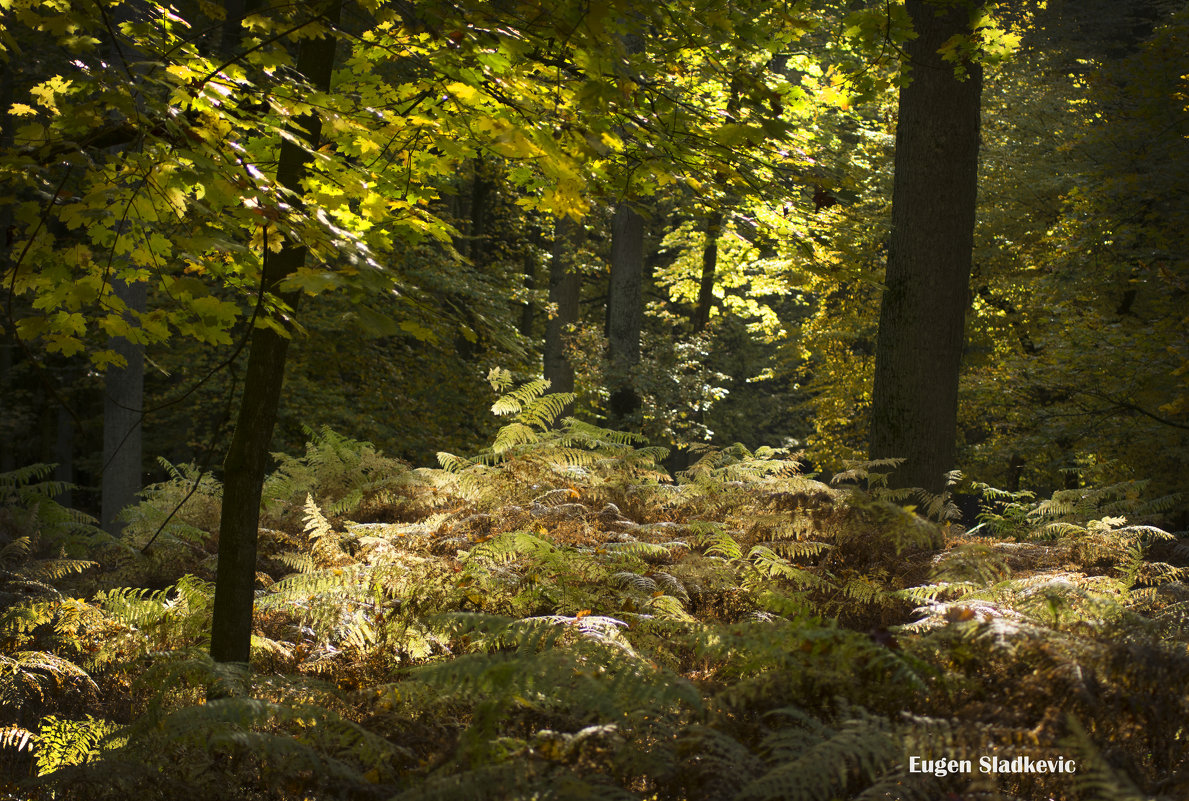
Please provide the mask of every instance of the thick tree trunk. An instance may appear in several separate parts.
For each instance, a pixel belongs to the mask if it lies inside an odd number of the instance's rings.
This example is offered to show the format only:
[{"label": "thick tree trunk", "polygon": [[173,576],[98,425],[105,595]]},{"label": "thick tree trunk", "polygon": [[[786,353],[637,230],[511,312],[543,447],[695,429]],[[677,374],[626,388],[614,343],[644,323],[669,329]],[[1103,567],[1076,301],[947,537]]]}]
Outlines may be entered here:
[{"label": "thick tree trunk", "polygon": [[975,216],[980,115],[981,72],[977,65],[967,64],[966,80],[956,78],[953,63],[943,61],[937,50],[955,35],[969,34],[970,7],[964,3],[944,9],[922,0],[908,0],[907,7],[918,36],[904,45],[911,68],[911,82],[901,89],[896,139],[892,230],[877,344],[870,438],[871,458],[900,457],[907,461],[892,475],[893,486],[918,486],[937,493],[944,487],[943,474],[955,467],[958,382],[969,286]]},{"label": "thick tree trunk", "polygon": [[556,305],[556,312],[547,320],[543,360],[544,377],[550,381],[550,387],[552,392],[573,392],[575,385],[574,368],[565,353],[565,335],[569,327],[577,323],[579,314],[580,277],[575,270],[575,252],[578,247],[581,226],[570,218],[562,216],[555,221],[553,246],[549,272],[549,303]]},{"label": "thick tree trunk", "polygon": [[614,213],[611,228],[612,232],[610,276],[608,295],[606,332],[608,340],[609,374],[608,379],[610,394],[608,409],[612,427],[626,425],[640,406],[640,400],[631,373],[640,360],[640,340],[643,313],[641,293],[644,263],[644,219],[625,202],[621,202]]},{"label": "thick tree trunk", "polygon": [[[11,152],[12,138],[9,110],[12,104],[12,70],[6,69],[0,71],[0,149],[7,153]],[[3,339],[0,343],[0,389],[8,388],[12,375],[16,347],[15,332],[11,330],[6,321],[3,332]],[[12,223],[11,203],[0,204],[0,275],[7,275],[11,264],[12,235],[9,230]],[[0,472],[8,472],[17,468],[16,442],[5,436],[0,443]]]},{"label": "thick tree trunk", "polygon": [[691,318],[692,329],[696,333],[702,332],[707,327],[714,298],[713,292],[718,254],[718,239],[721,233],[723,218],[722,212],[712,212],[707,221],[706,230],[706,237],[703,250],[702,266],[697,303]]},{"label": "thick tree trunk", "polygon": [[[239,416],[224,468],[224,492],[220,524],[217,571],[212,626],[211,655],[217,662],[249,662],[256,569],[256,552],[261,495],[283,379],[288,340],[270,328],[257,328],[253,331]],[[329,88],[335,53],[335,39],[329,36],[301,41],[296,70],[315,88],[326,92]],[[308,248],[288,240],[279,253],[265,259],[262,290],[281,297],[294,308],[298,296],[279,292],[279,284],[304,264]],[[311,161],[308,152],[286,139],[282,142],[277,174],[278,183],[297,193]],[[320,138],[321,122],[316,115],[299,118],[293,131],[315,149]],[[338,24],[342,0],[334,0],[324,16],[333,26]]]},{"label": "thick tree trunk", "polygon": [[[121,337],[113,337],[109,342],[109,347],[124,358],[126,365],[122,367],[109,366],[104,375],[103,441],[101,487],[101,524],[103,529],[114,536],[119,536],[125,524],[118,519],[119,513],[134,501],[142,481],[142,433],[144,382],[144,347]],[[132,310],[143,312],[146,304],[146,286],[144,282],[128,284],[114,277],[112,283],[113,292]]]}]

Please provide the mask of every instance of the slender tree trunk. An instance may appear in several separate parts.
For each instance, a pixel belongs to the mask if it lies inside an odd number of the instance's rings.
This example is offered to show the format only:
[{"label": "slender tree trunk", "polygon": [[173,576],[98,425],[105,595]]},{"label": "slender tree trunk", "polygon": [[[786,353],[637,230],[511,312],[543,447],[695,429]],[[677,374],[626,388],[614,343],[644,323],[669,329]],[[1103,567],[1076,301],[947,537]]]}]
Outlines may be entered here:
[{"label": "slender tree trunk", "polygon": [[549,303],[556,305],[556,312],[547,320],[544,350],[544,377],[549,380],[552,392],[573,392],[575,385],[574,369],[565,352],[565,335],[569,328],[578,322],[580,289],[580,277],[575,270],[575,252],[578,247],[581,226],[570,218],[562,216],[556,220],[549,274]]},{"label": "slender tree trunk", "polygon": [[60,504],[67,507],[73,506],[74,465],[73,461],[74,447],[74,422],[67,407],[59,406],[57,412],[55,467],[54,477],[55,481],[63,482],[67,487],[54,499]]},{"label": "slender tree trunk", "polygon": [[944,61],[937,52],[951,37],[970,33],[971,7],[965,4],[941,8],[924,0],[906,1],[918,37],[905,44],[912,80],[901,89],[896,139],[892,230],[877,344],[870,435],[871,458],[900,457],[907,461],[892,475],[893,486],[918,486],[937,493],[944,487],[943,474],[955,467],[958,382],[970,277],[977,184],[980,113],[981,73],[978,65],[968,64],[966,80],[956,78],[953,63]]},{"label": "slender tree trunk", "polygon": [[690,319],[694,333],[700,333],[707,327],[714,298],[713,292],[718,254],[718,239],[721,234],[723,215],[720,210],[712,213],[707,220],[705,241],[703,250],[702,267],[697,304]]},{"label": "slender tree trunk", "polygon": [[[101,526],[110,534],[117,537],[125,526],[118,518],[119,513],[133,502],[142,485],[142,428],[144,397],[144,347],[120,336],[109,339],[109,347],[125,359],[125,367],[109,366],[104,375],[103,436],[101,489]],[[143,312],[146,304],[146,285],[143,281],[128,284],[117,278],[112,278],[112,291],[131,310]]]},{"label": "slender tree trunk", "polygon": [[536,288],[537,276],[536,277],[537,267],[534,255],[535,251],[526,250],[523,263],[524,271],[524,284],[529,296],[520,309],[519,333],[526,338],[531,338],[532,334],[535,314],[533,298],[533,293]]},{"label": "slender tree trunk", "polygon": [[[288,340],[268,327],[253,330],[243,392],[238,419],[224,467],[224,492],[220,524],[217,573],[212,626],[211,655],[217,662],[249,662],[256,566],[256,552],[261,495],[283,379]],[[316,89],[328,92],[336,49],[333,36],[301,40],[296,69]],[[282,297],[292,308],[297,306],[297,295],[280,293],[279,284],[304,264],[308,248],[287,240],[279,253],[264,260],[263,291]],[[277,174],[278,183],[297,193],[311,161],[308,152],[287,139],[282,141]],[[315,149],[320,139],[321,121],[315,114],[300,118],[292,131]],[[338,24],[342,0],[333,0],[324,17],[334,26]]]},{"label": "slender tree trunk", "polygon": [[612,231],[610,277],[608,294],[606,331],[608,340],[610,398],[608,408],[611,426],[624,426],[640,405],[640,399],[631,374],[640,359],[640,339],[643,315],[641,294],[644,263],[644,219],[625,202],[621,202],[614,213],[611,226]]},{"label": "slender tree trunk", "polygon": [[491,184],[486,177],[486,165],[481,155],[472,162],[473,171],[471,187],[470,203],[469,258],[475,266],[491,261],[486,247],[488,208]]}]

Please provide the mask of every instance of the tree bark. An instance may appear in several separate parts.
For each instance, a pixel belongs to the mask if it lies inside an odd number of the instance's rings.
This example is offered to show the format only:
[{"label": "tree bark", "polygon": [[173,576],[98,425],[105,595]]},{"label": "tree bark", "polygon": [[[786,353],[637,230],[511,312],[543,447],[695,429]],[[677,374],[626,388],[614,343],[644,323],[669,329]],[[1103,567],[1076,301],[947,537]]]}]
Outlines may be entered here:
[{"label": "tree bark", "polygon": [[697,303],[691,318],[691,325],[695,333],[700,333],[707,327],[714,298],[713,292],[718,254],[718,239],[721,234],[723,215],[720,210],[712,213],[707,220],[705,241],[703,251],[702,266]]},{"label": "tree bark", "polygon": [[625,426],[641,405],[631,372],[640,361],[640,338],[643,314],[641,292],[644,264],[644,218],[625,202],[621,202],[614,213],[611,226],[612,233],[610,275],[608,294],[606,332],[608,340],[609,373],[608,380],[610,395],[608,409],[611,426]]},{"label": "tree bark", "polygon": [[[250,655],[260,501],[284,374],[288,339],[267,327],[258,327],[252,333],[247,370],[237,423],[224,467],[224,492],[220,524],[217,571],[210,652],[215,661],[248,663]],[[335,53],[335,38],[327,36],[302,40],[296,66],[312,87],[322,91],[329,91]],[[287,240],[279,253],[264,259],[262,290],[280,297],[294,309],[297,305],[297,293],[281,293],[279,284],[304,264],[308,248]],[[285,138],[281,145],[276,182],[298,194],[311,160],[306,150]],[[321,121],[315,114],[299,118],[291,131],[315,150],[320,139]],[[342,0],[333,0],[323,17],[332,25],[338,25]]]},{"label": "tree bark", "polygon": [[520,309],[519,331],[524,338],[532,338],[535,313],[533,298],[533,293],[536,288],[537,276],[536,277],[537,267],[534,252],[526,250],[523,257],[524,277],[524,285],[529,297]]},{"label": "tree bark", "polygon": [[481,155],[472,162],[473,172],[471,185],[470,204],[469,256],[472,263],[477,266],[488,262],[491,258],[486,245],[488,221],[488,208],[491,185],[485,174],[487,168]]},{"label": "tree bark", "polygon": [[954,36],[970,34],[971,7],[965,4],[943,8],[922,0],[908,0],[906,5],[918,37],[905,44],[912,80],[901,89],[896,137],[892,231],[880,317],[873,392],[870,443],[871,458],[899,457],[906,460],[891,476],[892,486],[917,486],[938,493],[944,486],[944,473],[955,467],[958,382],[969,288],[976,203],[980,115],[981,71],[977,64],[966,64],[966,80],[956,78],[953,63],[944,61],[937,51]]},{"label": "tree bark", "polygon": [[[118,537],[125,525],[117,516],[126,507],[135,501],[136,494],[141,488],[143,464],[142,429],[144,397],[144,346],[129,341],[122,336],[109,339],[109,347],[125,359],[125,367],[108,366],[104,376],[103,433],[101,488],[101,524],[104,531]],[[143,312],[146,304],[146,284],[142,282],[128,283],[112,277],[112,291],[131,310]]]},{"label": "tree bark", "polygon": [[574,369],[565,352],[565,335],[569,328],[578,322],[579,313],[580,277],[575,270],[575,252],[578,246],[581,226],[570,218],[562,216],[555,221],[553,245],[549,271],[549,303],[556,305],[556,312],[547,320],[543,359],[544,377],[550,381],[550,389],[554,392],[573,392],[575,385]]}]

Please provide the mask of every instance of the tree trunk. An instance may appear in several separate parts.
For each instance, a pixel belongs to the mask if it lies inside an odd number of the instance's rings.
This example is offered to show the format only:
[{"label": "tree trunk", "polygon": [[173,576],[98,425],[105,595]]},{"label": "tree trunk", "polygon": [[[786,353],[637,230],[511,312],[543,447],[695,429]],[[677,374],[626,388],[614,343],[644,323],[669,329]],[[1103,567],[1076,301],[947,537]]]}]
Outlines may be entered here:
[{"label": "tree trunk", "polygon": [[243,30],[243,21],[246,16],[257,10],[261,4],[260,0],[224,0],[224,7],[225,14],[220,45],[220,52],[225,55],[230,55],[238,46]]},{"label": "tree trunk", "polygon": [[700,333],[707,327],[714,298],[713,292],[718,254],[718,239],[721,233],[723,218],[722,212],[716,211],[707,219],[706,236],[703,252],[702,267],[697,303],[690,320],[694,333]]},{"label": "tree trunk", "polygon": [[537,268],[534,251],[526,249],[523,259],[524,275],[524,285],[528,295],[525,303],[521,305],[518,330],[523,337],[528,338],[532,337],[535,312],[533,298],[533,293],[536,288],[537,276],[536,277]]},{"label": "tree trunk", "polygon": [[641,289],[644,264],[644,219],[625,202],[621,202],[614,213],[611,226],[612,231],[610,277],[608,293],[606,333],[608,340],[609,371],[608,380],[610,395],[608,410],[612,427],[625,426],[641,404],[632,376],[632,370],[640,361],[640,338],[643,314]]},{"label": "tree trunk", "polygon": [[[13,351],[16,346],[7,342],[0,342],[0,391],[8,391],[12,380],[13,365]],[[16,452],[17,444],[14,438],[4,437],[0,445],[0,473],[10,472],[16,468],[17,464]],[[0,236],[4,236],[3,231],[7,230],[6,224],[0,231]],[[12,414],[13,410],[10,405],[7,413]],[[0,218],[0,224],[4,224],[4,220]],[[6,326],[5,334],[9,333]]]},{"label": "tree trunk", "polygon": [[574,268],[581,226],[570,218],[564,216],[556,219],[549,273],[549,303],[556,305],[556,312],[547,320],[543,360],[544,377],[549,380],[552,392],[574,392],[575,376],[573,367],[565,353],[565,335],[569,327],[577,323],[579,315],[580,277]]},{"label": "tree trunk", "polygon": [[937,50],[954,36],[969,34],[970,8],[965,3],[945,10],[923,0],[908,0],[907,7],[918,36],[904,45],[912,79],[900,92],[895,154],[892,231],[881,310],[874,380],[870,438],[871,458],[899,457],[907,460],[892,475],[892,486],[919,486],[936,493],[944,487],[944,473],[955,467],[958,381],[969,287],[975,217],[980,114],[981,72],[977,64],[966,64],[967,78],[958,80],[952,62],[943,61]]},{"label": "tree trunk", "polygon": [[485,162],[480,155],[472,164],[473,175],[471,185],[470,206],[469,257],[472,264],[477,266],[490,262],[490,255],[486,246],[488,209],[491,184],[487,179]]},{"label": "tree trunk", "polygon": [[[283,379],[288,340],[268,327],[253,330],[239,415],[224,467],[224,491],[220,524],[217,572],[212,624],[211,655],[217,662],[249,662],[256,568],[256,551],[261,495]],[[295,68],[316,90],[329,91],[335,52],[335,38],[329,36],[302,40]],[[280,292],[279,284],[304,264],[308,248],[288,240],[278,254],[264,259],[262,290],[280,297],[293,308],[297,306],[297,294]],[[277,183],[299,194],[310,160],[308,152],[285,138],[281,145],[277,174]],[[291,131],[315,149],[320,139],[321,121],[315,114],[299,118]],[[342,0],[333,0],[324,17],[332,25],[338,25]]]},{"label": "tree trunk", "polygon": [[[12,133],[9,110],[12,104],[12,69],[0,70],[0,148],[6,153],[11,153]],[[15,332],[6,321],[4,328],[4,337],[0,344],[0,391],[9,388],[14,366],[13,357],[17,347]],[[7,275],[11,265],[12,234],[11,230],[12,218],[11,203],[0,204],[0,275]],[[0,443],[0,472],[9,472],[15,469],[17,464],[16,451],[18,444],[7,436]],[[10,414],[14,411],[9,407]]]},{"label": "tree trunk", "polygon": [[[109,366],[104,375],[103,440],[101,483],[101,526],[110,535],[119,536],[125,524],[117,518],[119,513],[133,502],[142,485],[142,432],[144,385],[144,347],[120,336],[109,339],[109,347],[125,359],[125,367]],[[146,304],[146,285],[143,281],[129,284],[112,277],[112,291],[131,310],[143,312]]]},{"label": "tree trunk", "polygon": [[59,405],[57,411],[57,415],[54,481],[65,483],[65,487],[55,498],[56,502],[66,507],[73,507],[74,501],[72,488],[75,480],[73,459],[74,451],[74,422],[69,410],[64,406]]}]

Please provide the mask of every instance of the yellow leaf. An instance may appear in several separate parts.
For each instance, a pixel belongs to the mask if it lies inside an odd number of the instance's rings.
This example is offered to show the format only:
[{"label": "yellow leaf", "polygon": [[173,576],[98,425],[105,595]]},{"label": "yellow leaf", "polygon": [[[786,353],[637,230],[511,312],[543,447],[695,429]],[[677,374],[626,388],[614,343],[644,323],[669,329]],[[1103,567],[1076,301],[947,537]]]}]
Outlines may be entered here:
[{"label": "yellow leaf", "polygon": [[478,90],[468,84],[460,82],[454,82],[446,85],[446,90],[457,100],[463,103],[473,104],[482,97]]}]

